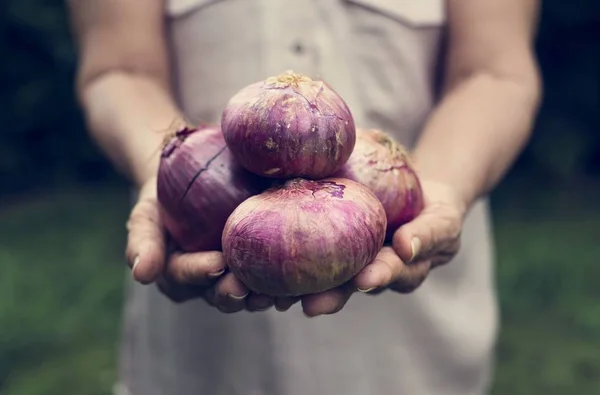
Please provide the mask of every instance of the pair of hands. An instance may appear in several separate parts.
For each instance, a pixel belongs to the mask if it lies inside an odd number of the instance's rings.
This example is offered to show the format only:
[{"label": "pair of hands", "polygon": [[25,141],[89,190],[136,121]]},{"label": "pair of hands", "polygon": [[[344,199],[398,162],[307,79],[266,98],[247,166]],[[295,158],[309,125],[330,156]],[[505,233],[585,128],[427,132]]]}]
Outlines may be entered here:
[{"label": "pair of hands", "polygon": [[226,314],[243,310],[262,311],[273,307],[283,312],[300,301],[304,312],[309,317],[335,313],[341,310],[354,292],[361,292],[375,294],[388,289],[401,293],[410,293],[420,286],[432,269],[450,261],[460,249],[460,237],[466,206],[452,188],[441,183],[422,180],[422,186],[425,199],[425,207],[419,216],[396,231],[391,246],[384,246],[375,259],[351,280],[340,287],[317,294],[304,296],[300,298],[274,298],[250,292],[245,285],[226,269],[222,255],[219,251],[188,253],[180,253],[169,247],[166,232],[161,222],[156,192],[156,179],[150,179],[140,190],[139,199],[132,211],[127,224],[128,236],[126,255],[134,279],[144,284],[155,283],[164,294],[177,303],[200,297]]}]

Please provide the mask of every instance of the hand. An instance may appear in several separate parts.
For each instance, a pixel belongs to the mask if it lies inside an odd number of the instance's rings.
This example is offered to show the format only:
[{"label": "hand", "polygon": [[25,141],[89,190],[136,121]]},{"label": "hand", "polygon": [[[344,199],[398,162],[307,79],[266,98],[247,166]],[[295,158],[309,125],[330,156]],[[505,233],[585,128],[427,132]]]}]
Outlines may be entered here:
[{"label": "hand", "polygon": [[466,212],[466,205],[459,197],[452,187],[440,183],[423,180],[422,185],[425,201],[425,207],[418,217],[398,229],[393,236],[392,246],[384,246],[376,258],[348,283],[340,287],[319,294],[309,295],[302,298],[302,305],[305,315],[312,316],[335,313],[341,310],[352,294],[357,291],[368,293],[379,293],[387,288],[402,293],[411,293],[424,282],[431,269],[448,262],[453,258],[460,248],[460,238],[464,216]]},{"label": "hand", "polygon": [[169,241],[160,217],[158,201],[156,195],[156,179],[152,178],[140,189],[138,201],[134,207],[127,223],[128,237],[126,257],[134,279],[143,284],[155,283],[163,293],[173,301],[179,303],[196,298],[204,298],[208,303],[224,312],[234,312],[242,310],[256,311],[265,310],[275,303],[272,298],[261,295],[250,294],[248,290],[233,274],[226,272],[223,258],[221,252],[217,251],[190,253],[181,253],[169,248]]}]

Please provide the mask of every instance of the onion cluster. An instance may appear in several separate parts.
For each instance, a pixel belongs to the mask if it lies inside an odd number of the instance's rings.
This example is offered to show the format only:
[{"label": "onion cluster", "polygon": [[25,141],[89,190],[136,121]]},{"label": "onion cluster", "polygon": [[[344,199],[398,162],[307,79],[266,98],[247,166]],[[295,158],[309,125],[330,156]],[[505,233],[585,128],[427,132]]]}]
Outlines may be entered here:
[{"label": "onion cluster", "polygon": [[343,99],[324,82],[290,71],[243,88],[232,97],[223,111],[220,125],[207,125],[179,130],[167,139],[163,147],[157,182],[159,203],[166,229],[179,248],[188,252],[212,250],[222,250],[227,268],[254,292],[275,296],[297,296],[321,292],[344,284],[374,259],[388,237],[399,227],[414,218],[423,209],[423,197],[419,181],[406,149],[384,132],[372,129],[357,129],[350,111]]},{"label": "onion cluster", "polygon": [[387,238],[389,239],[399,227],[415,218],[423,208],[423,195],[419,179],[406,149],[387,134],[377,129],[358,129],[357,134],[357,144],[352,154],[341,170],[335,176],[345,178],[359,182],[372,190],[384,206],[387,216]]},{"label": "onion cluster", "polygon": [[185,128],[176,132],[173,136],[167,139],[162,151],[157,180],[157,197],[160,204],[163,223],[180,248],[187,251],[221,250],[222,230],[229,216],[239,204],[248,198],[261,192],[270,185],[265,180],[245,170],[233,157],[224,140],[220,127],[207,125],[196,128]]}]

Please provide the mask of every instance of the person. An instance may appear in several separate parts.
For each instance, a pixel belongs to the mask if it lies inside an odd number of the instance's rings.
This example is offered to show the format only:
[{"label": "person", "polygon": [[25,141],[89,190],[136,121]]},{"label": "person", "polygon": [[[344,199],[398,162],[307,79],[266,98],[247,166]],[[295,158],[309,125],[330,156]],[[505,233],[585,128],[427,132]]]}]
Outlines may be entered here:
[{"label": "person", "polygon": [[[493,271],[493,236],[487,198],[528,141],[542,92],[533,46],[539,5],[537,0],[287,0],[144,0],[70,0],[69,5],[80,54],[77,90],[92,137],[116,167],[129,177],[139,193],[127,224],[128,238],[126,254],[133,280],[128,282],[118,393],[134,395],[162,395],[223,394],[268,395],[345,394],[471,395],[487,393],[493,376],[494,350],[499,321]],[[392,243],[382,249],[376,259],[346,285],[333,290],[296,299],[278,299],[252,294],[225,268],[219,251],[185,253],[167,250],[156,195],[157,151],[165,135],[159,132],[184,122],[217,122],[228,99],[241,87],[289,69],[326,80],[347,102],[358,126],[383,129],[412,150],[427,202],[422,214],[396,231]]]}]

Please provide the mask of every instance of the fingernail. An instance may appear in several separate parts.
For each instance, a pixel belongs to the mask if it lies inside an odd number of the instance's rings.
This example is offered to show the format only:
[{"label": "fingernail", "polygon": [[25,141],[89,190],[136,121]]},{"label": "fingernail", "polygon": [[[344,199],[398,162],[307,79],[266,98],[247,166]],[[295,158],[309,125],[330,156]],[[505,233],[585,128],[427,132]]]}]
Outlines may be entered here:
[{"label": "fingernail", "polygon": [[367,293],[375,289],[377,287],[373,287],[365,289],[357,288],[359,292],[363,293]]},{"label": "fingernail", "polygon": [[135,277],[134,275],[135,271],[136,268],[139,263],[139,256],[136,256],[133,261],[133,263],[131,271],[132,276]]},{"label": "fingernail", "polygon": [[414,236],[411,240],[411,245],[412,253],[411,258],[410,258],[408,263],[410,263],[417,257],[420,252],[421,246],[421,242],[419,238]]},{"label": "fingernail", "polygon": [[214,272],[208,273],[208,277],[214,278],[217,277],[221,276],[225,271],[225,269],[221,269],[221,270]]},{"label": "fingernail", "polygon": [[231,294],[227,294],[227,298],[228,297],[232,299],[237,301],[245,299],[249,294],[250,293],[246,293],[245,295],[239,296]]}]

